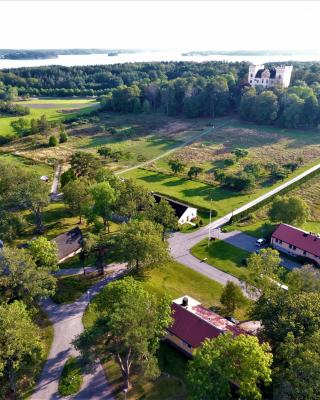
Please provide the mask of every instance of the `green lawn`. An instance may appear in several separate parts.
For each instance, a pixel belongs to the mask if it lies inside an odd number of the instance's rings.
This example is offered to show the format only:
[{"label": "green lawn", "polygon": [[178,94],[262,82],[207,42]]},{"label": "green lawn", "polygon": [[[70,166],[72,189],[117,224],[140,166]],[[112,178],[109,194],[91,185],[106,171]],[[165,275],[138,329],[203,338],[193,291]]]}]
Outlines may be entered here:
[{"label": "green lawn", "polygon": [[87,276],[82,275],[72,275],[62,276],[57,279],[57,288],[55,293],[52,297],[53,301],[58,304],[62,304],[71,303],[77,300],[84,293],[94,284],[98,282],[102,277],[94,274],[86,275]]},{"label": "green lawn", "polygon": [[210,209],[212,200],[212,208],[218,212],[218,216],[222,216],[232,211],[253,200],[263,194],[273,189],[303,172],[319,162],[319,160],[309,165],[301,167],[293,173],[285,180],[256,190],[252,193],[237,193],[219,186],[215,186],[198,181],[188,179],[183,176],[176,176],[148,170],[140,168],[128,172],[122,175],[127,178],[133,178],[152,191],[161,193],[172,197],[191,205]]},{"label": "green lawn", "polygon": [[191,249],[191,253],[197,258],[202,259],[207,258],[206,262],[209,264],[214,266],[221,270],[234,276],[240,278],[244,277],[247,273],[246,268],[243,262],[251,253],[233,246],[223,241],[217,240],[210,242],[209,249],[207,240],[203,240],[196,245]]},{"label": "green lawn", "polygon": [[54,173],[53,167],[49,166],[48,164],[40,163],[36,163],[32,160],[27,159],[23,157],[19,157],[19,156],[7,153],[1,153],[0,151],[0,161],[4,161],[9,165],[16,166],[20,166],[26,169],[31,170],[39,174],[39,179],[41,175],[46,175],[50,177],[53,176],[53,171]]},{"label": "green lawn", "polygon": [[83,380],[81,368],[78,361],[76,357],[70,357],[66,362],[63,369],[59,382],[58,389],[60,395],[66,396],[78,393],[82,384]]},{"label": "green lawn", "polygon": [[[85,113],[88,109],[91,110],[92,108],[91,104],[93,100],[89,99],[57,99],[53,100],[47,99],[38,99],[34,100],[30,100],[18,102],[22,106],[27,105],[25,106],[31,105],[30,110],[31,111],[29,115],[22,117],[25,119],[30,120],[33,118],[40,118],[41,115],[46,115],[49,121],[66,119],[74,116],[76,112],[74,113],[65,114],[61,112],[64,108],[79,108],[79,113]],[[0,116],[0,136],[13,136],[15,135],[10,123],[21,117],[14,117]],[[34,104],[38,106],[42,104],[45,106],[42,108],[33,108],[32,105]],[[55,107],[46,108],[44,107],[49,104],[54,104]],[[87,103],[89,107],[84,107]]]}]

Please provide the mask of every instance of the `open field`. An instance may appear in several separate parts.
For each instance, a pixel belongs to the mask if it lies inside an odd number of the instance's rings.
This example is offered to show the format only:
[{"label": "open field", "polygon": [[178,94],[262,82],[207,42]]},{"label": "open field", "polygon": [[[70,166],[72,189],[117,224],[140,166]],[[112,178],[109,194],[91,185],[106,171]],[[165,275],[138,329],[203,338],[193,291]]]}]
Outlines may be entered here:
[{"label": "open field", "polygon": [[27,169],[31,170],[39,174],[39,178],[42,175],[46,175],[50,178],[52,176],[54,171],[52,167],[47,164],[43,163],[35,163],[34,161],[27,159],[23,157],[17,156],[13,154],[7,153],[1,153],[0,151],[0,161],[5,161],[7,165],[8,164],[14,166],[20,166]]},{"label": "open field", "polygon": [[[134,179],[152,191],[162,193],[177,199],[188,204],[207,209],[211,208],[217,211],[218,216],[222,216],[264,194],[280,185],[280,182],[270,184],[255,190],[251,193],[241,193],[233,191],[216,184],[205,183],[198,180],[191,180],[185,177],[137,168],[122,175],[125,177]],[[312,166],[315,163],[298,168],[295,172],[291,174],[285,179],[281,183],[285,182],[300,174]]]},{"label": "open field", "polygon": [[[271,162],[275,162],[281,165],[291,162],[297,162],[298,158],[302,156],[303,164],[309,164],[320,158],[320,136],[318,130],[308,131],[290,130],[271,127],[259,126],[230,119],[227,125],[213,131],[207,135],[182,149],[177,151],[175,156],[185,164],[187,170],[189,166],[194,165],[202,167],[204,171],[202,176],[208,179],[212,178],[211,174],[213,169],[218,168],[223,168],[229,172],[237,172],[242,170],[245,164],[253,162],[258,162],[264,164]],[[249,151],[248,156],[235,162],[235,164],[227,168],[224,167],[223,162],[226,158],[231,158],[235,159],[231,151],[238,147],[243,148]],[[164,172],[169,171],[167,163],[168,159],[165,158],[154,165],[154,169]],[[260,181],[261,185],[265,180],[263,174]]]},{"label": "open field", "polygon": [[[300,228],[313,232],[320,233],[320,176],[316,176],[303,184],[299,187],[292,190],[289,194],[292,195],[297,195],[306,201],[310,209],[310,217]],[[272,233],[275,229],[277,224],[270,222],[267,216],[267,213],[270,205],[267,205],[255,213],[249,218],[234,224],[226,227],[225,229],[230,230],[238,229],[254,237],[270,237]]]},{"label": "open field", "polygon": [[[137,165],[146,160],[152,159],[176,147],[191,137],[208,128],[208,119],[202,119],[193,120],[172,118],[161,114],[133,115],[110,113],[100,113],[95,122],[84,122],[68,125],[67,130],[69,141],[52,148],[46,146],[48,139],[45,135],[39,135],[18,139],[2,147],[3,151],[16,153],[27,158],[44,162],[51,159],[58,159],[66,162],[75,151],[86,151],[97,154],[97,149],[102,146],[108,146],[114,151],[122,151],[128,155],[116,162],[109,159],[100,158],[104,164],[113,170],[118,170]],[[78,110],[78,114],[87,110],[85,108]],[[68,119],[72,114],[66,114]]]},{"label": "open field", "polygon": [[[62,120],[74,115],[73,111],[76,112],[84,112],[94,104],[91,99],[57,99],[53,100],[49,99],[37,99],[33,100],[29,100],[17,102],[20,106],[28,106],[30,109],[30,114],[21,118],[28,120],[35,118],[40,118],[41,115],[46,115],[49,121],[58,120]],[[11,122],[22,117],[17,116],[11,117],[5,116],[0,116],[0,136],[16,136],[10,124]],[[64,114],[63,111],[65,108],[68,112],[68,114]]]}]

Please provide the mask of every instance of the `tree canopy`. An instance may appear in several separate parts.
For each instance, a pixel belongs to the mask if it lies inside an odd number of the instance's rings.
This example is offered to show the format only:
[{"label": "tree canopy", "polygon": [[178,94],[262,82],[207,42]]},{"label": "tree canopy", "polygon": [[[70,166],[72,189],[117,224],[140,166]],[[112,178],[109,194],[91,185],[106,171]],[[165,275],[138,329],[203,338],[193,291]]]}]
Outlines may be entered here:
[{"label": "tree canopy", "polygon": [[167,297],[159,298],[143,289],[142,284],[130,277],[121,280],[108,284],[99,295],[96,302],[97,309],[100,313],[101,317],[92,328],[84,332],[76,341],[76,346],[86,358],[91,359],[97,356],[94,352],[95,341],[98,340],[114,358],[120,367],[126,389],[131,389],[130,373],[133,367],[142,375],[149,378],[154,378],[160,375],[155,353],[159,345],[159,341],[172,321],[170,301]]},{"label": "tree canopy", "polygon": [[262,397],[258,384],[262,382],[267,385],[271,382],[271,374],[272,354],[267,343],[259,344],[257,337],[246,335],[240,335],[234,338],[231,333],[220,335],[214,339],[206,339],[202,345],[196,352],[193,359],[189,365],[187,376],[188,392],[192,400],[205,399],[212,399],[223,400],[231,398],[230,382],[234,383],[240,389],[236,390],[241,398],[252,399],[261,399]]}]

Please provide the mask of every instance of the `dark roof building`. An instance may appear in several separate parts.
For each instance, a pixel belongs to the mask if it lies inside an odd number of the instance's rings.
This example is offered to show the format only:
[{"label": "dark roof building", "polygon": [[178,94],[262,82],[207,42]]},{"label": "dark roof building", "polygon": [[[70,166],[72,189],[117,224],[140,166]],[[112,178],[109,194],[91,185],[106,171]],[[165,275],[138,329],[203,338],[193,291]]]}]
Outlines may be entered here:
[{"label": "dark roof building", "polygon": [[80,252],[82,248],[82,241],[83,237],[82,232],[80,228],[77,227],[73,229],[56,237],[52,241],[56,243],[58,251],[58,258],[60,263]]},{"label": "dark roof building", "polygon": [[282,251],[293,256],[299,256],[307,258],[319,264],[320,264],[320,236],[311,232],[308,232],[287,224],[280,224],[274,232],[271,237],[271,243],[274,248],[280,251]]},{"label": "dark roof building", "polygon": [[159,203],[162,199],[167,201],[174,210],[179,223],[182,224],[186,222],[190,222],[193,219],[197,217],[197,209],[188,205],[156,193],[152,193],[157,203]]},{"label": "dark roof building", "polygon": [[192,355],[193,350],[200,346],[203,341],[208,338],[209,339],[215,338],[224,333],[230,332],[235,336],[242,334],[246,334],[247,332],[225,318],[204,307],[196,300],[188,296],[187,296],[174,300],[171,308],[174,321],[172,325],[167,329],[168,333],[167,340],[181,349],[187,354]]}]

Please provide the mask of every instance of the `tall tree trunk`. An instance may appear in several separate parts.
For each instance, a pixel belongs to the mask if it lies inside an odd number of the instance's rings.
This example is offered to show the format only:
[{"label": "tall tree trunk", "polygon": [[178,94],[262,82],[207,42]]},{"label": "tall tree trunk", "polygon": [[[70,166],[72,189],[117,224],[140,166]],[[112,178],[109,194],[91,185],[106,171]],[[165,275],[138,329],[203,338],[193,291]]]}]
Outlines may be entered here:
[{"label": "tall tree trunk", "polygon": [[110,227],[109,220],[106,220],[107,228],[108,235],[110,232]]},{"label": "tall tree trunk", "polygon": [[132,385],[130,381],[130,371],[132,362],[131,357],[131,352],[132,354],[131,348],[130,348],[124,360],[121,357],[119,353],[116,354],[116,358],[121,370],[122,375],[124,382],[124,388],[128,390],[129,391],[132,387]]},{"label": "tall tree trunk", "polygon": [[11,359],[8,364],[8,374],[10,389],[15,395],[17,391],[16,376],[13,367]]},{"label": "tall tree trunk", "polygon": [[34,210],[35,216],[36,232],[40,234],[42,234],[44,231],[44,227],[42,221],[42,217],[41,212],[39,207],[38,207]]}]

